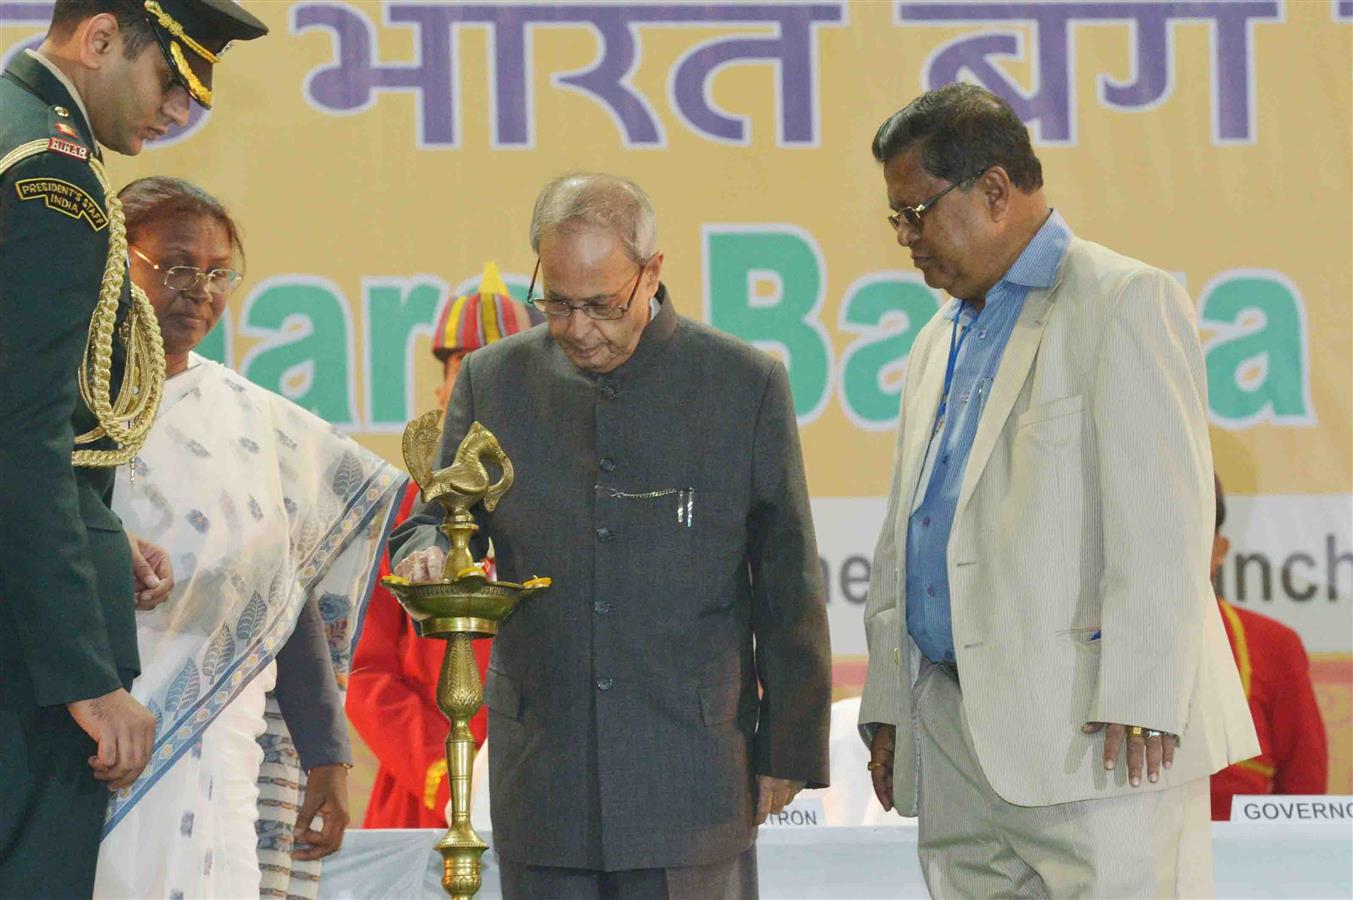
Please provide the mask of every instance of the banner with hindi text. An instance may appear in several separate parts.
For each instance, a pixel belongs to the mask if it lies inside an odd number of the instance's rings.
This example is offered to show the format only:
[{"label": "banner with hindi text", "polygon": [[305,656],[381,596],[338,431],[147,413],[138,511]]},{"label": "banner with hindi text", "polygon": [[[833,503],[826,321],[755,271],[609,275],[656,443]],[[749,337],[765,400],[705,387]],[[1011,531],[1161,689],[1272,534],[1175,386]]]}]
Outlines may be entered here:
[{"label": "banner with hindi text", "polygon": [[[1195,298],[1206,355],[1216,464],[1232,502],[1222,595],[1295,627],[1309,650],[1332,740],[1332,788],[1353,792],[1353,402],[1353,261],[1353,2],[1346,0],[1207,2],[1012,2],[464,3],[253,0],[245,4],[272,27],[269,38],[232,48],[216,71],[217,109],[135,158],[111,157],[109,171],[118,184],[149,173],[184,176],[224,199],[244,226],[248,278],[203,351],[334,422],[393,461],[404,422],[430,406],[438,368],[428,351],[433,322],[447,299],[475,286],[485,260],[495,260],[519,296],[534,265],[526,234],[534,195],[548,177],[573,169],[614,171],[643,183],[657,204],[666,281],[679,310],[780,354],[790,370],[812,488],[842,692],[858,690],[865,648],[860,615],[890,471],[900,376],[915,333],[943,300],[911,268],[888,225],[881,173],[868,148],[878,123],[921,91],[954,80],[976,81],[1007,98],[1033,131],[1050,198],[1077,234],[1171,271]],[[0,50],[6,57],[41,40],[51,3],[2,0]]]}]

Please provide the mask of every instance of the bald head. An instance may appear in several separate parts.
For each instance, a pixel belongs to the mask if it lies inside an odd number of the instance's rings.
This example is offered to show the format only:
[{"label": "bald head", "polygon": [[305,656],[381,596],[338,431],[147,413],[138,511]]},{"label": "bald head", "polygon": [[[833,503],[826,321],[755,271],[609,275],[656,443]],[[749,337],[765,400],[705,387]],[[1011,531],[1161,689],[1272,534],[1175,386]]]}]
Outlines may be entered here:
[{"label": "bald head", "polygon": [[628,179],[602,173],[573,173],[555,179],[546,184],[537,198],[531,222],[530,237],[532,249],[539,254],[542,239],[551,233],[581,229],[606,231],[612,233],[632,262],[645,263],[657,252],[657,224],[653,205],[644,190]]}]

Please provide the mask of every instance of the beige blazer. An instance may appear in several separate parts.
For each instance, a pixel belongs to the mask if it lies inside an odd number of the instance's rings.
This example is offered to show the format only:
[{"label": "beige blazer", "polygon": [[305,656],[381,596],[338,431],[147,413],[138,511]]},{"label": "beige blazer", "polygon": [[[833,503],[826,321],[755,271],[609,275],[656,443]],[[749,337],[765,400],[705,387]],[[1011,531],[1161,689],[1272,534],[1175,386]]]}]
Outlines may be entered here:
[{"label": "beige blazer", "polygon": [[[1204,364],[1190,300],[1177,281],[1161,271],[1084,240],[1073,239],[1049,290],[1030,289],[995,378],[967,463],[948,546],[953,632],[965,714],[983,771],[996,792],[1014,805],[1038,806],[1127,793],[1125,764],[1106,774],[1100,761],[1103,737],[1079,731],[1087,720],[1136,724],[1181,735],[1175,763],[1150,790],[1182,784],[1259,753],[1257,739],[1208,578],[1214,512]],[[911,693],[921,655],[906,632],[905,535],[942,386],[948,348],[947,323],[937,314],[916,337],[903,387],[895,465],[888,511],[878,543],[865,614],[870,659],[859,719],[867,740],[875,722],[896,725],[895,805],[902,814],[915,815],[918,779]]]}]

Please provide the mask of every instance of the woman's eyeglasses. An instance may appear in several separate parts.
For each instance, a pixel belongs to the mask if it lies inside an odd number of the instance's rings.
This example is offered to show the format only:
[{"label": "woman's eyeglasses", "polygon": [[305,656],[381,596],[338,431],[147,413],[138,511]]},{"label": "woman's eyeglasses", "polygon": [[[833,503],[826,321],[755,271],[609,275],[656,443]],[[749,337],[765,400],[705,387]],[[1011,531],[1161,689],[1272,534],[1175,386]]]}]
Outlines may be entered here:
[{"label": "woman's eyeglasses", "polygon": [[153,269],[163,275],[163,284],[176,292],[193,290],[200,281],[205,282],[207,289],[216,295],[227,295],[236,287],[243,276],[237,270],[220,268],[205,270],[190,266],[176,266],[166,269],[151,260],[137,248],[133,246],[129,248]]}]

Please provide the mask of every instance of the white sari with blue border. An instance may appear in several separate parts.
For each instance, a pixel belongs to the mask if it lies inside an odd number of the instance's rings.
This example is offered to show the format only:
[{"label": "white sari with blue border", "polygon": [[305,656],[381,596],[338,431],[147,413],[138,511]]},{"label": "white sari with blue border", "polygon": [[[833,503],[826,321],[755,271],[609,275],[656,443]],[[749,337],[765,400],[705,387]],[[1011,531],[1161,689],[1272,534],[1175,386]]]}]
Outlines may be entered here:
[{"label": "white sari with blue border", "polygon": [[187,369],[168,380],[156,424],[129,477],[125,469],[118,473],[113,505],[129,530],[164,547],[172,559],[176,584],[169,599],[153,611],[137,613],[141,671],[132,692],[158,719],[153,759],[136,783],[112,796],[105,825],[95,893],[99,896],[178,897],[312,892],[318,880],[318,864],[290,864],[290,831],[304,782],[274,700],[265,696],[273,681],[276,653],[289,638],[306,597],[317,596],[340,686],[345,688],[351,653],[405,476],[324,421],[222,366],[193,354]]}]

